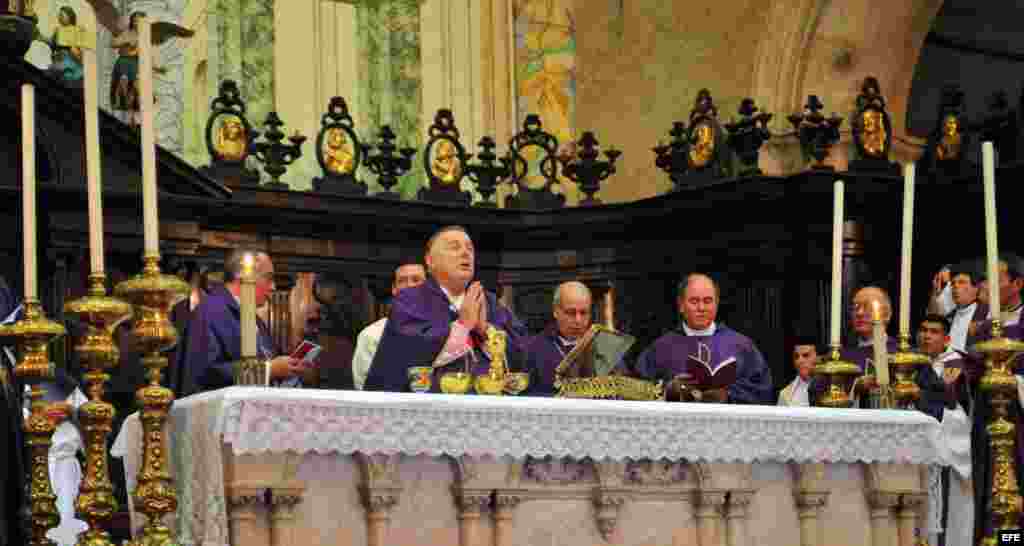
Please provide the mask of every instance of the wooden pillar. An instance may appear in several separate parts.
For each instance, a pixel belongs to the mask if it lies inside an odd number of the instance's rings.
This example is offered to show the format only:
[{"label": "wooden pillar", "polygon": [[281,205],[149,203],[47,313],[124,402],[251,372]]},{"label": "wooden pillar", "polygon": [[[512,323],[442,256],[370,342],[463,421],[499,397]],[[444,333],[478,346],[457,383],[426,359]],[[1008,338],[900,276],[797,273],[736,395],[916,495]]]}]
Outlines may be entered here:
[{"label": "wooden pillar", "polygon": [[248,546],[271,546],[271,538],[266,532],[266,528],[258,523],[266,517],[267,510],[265,490],[261,488],[233,487],[228,490],[228,515],[231,540],[233,544],[244,544]]},{"label": "wooden pillar", "polygon": [[722,522],[726,498],[726,491],[698,491],[695,503],[699,546],[725,546],[722,530]]},{"label": "wooden pillar", "polygon": [[295,519],[294,510],[296,505],[302,501],[303,488],[272,488],[271,492],[270,507],[271,531],[271,546],[298,546],[294,539],[294,523]]},{"label": "wooden pillar", "polygon": [[896,531],[893,519],[893,511],[899,504],[899,494],[885,491],[871,491],[868,495],[872,542],[872,546],[894,546],[896,542]]},{"label": "wooden pillar", "polygon": [[482,524],[482,516],[490,510],[491,492],[487,490],[463,490],[456,490],[456,500],[458,509],[459,531],[459,546],[485,546]]},{"label": "wooden pillar", "polygon": [[750,543],[747,531],[747,521],[749,513],[749,505],[754,491],[744,490],[739,491],[732,491],[729,493],[726,518],[726,522],[727,542],[728,546],[745,546]]},{"label": "wooden pillar", "polygon": [[505,493],[498,491],[495,497],[494,511],[492,513],[494,521],[494,537],[493,542],[494,546],[515,546],[512,539],[513,521],[514,513],[523,498],[518,494]]}]

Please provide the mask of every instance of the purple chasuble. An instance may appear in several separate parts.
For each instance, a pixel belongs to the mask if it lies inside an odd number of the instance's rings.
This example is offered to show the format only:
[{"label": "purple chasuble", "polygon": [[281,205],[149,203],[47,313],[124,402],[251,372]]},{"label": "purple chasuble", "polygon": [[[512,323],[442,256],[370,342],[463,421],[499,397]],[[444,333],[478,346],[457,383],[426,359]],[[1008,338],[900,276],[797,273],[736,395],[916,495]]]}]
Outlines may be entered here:
[{"label": "purple chasuble", "polygon": [[[394,298],[390,314],[363,389],[373,391],[409,392],[408,367],[431,366],[443,348],[449,336],[452,323],[458,319],[458,312],[432,277],[421,285],[404,289]],[[486,292],[488,314],[487,319],[492,325],[508,334],[507,363],[511,369],[517,369],[516,363],[521,361],[521,346],[527,333],[525,326],[505,307],[499,303],[493,293]],[[468,363],[474,375],[487,373],[490,367],[490,360],[483,348],[483,338],[474,332],[472,336],[476,345],[471,354],[434,369],[431,392],[440,392],[440,376],[450,371],[464,371]]]},{"label": "purple chasuble", "polygon": [[[727,389],[728,403],[771,404],[773,392],[771,375],[764,358],[751,339],[719,323],[712,336],[689,336],[681,329],[664,334],[659,338],[638,357],[635,367],[636,372],[641,378],[666,384],[679,374],[695,372],[695,366],[702,366],[694,362],[691,356],[705,359],[714,371],[730,359],[735,359],[736,379]],[[701,348],[701,344],[708,348],[708,352]]]}]

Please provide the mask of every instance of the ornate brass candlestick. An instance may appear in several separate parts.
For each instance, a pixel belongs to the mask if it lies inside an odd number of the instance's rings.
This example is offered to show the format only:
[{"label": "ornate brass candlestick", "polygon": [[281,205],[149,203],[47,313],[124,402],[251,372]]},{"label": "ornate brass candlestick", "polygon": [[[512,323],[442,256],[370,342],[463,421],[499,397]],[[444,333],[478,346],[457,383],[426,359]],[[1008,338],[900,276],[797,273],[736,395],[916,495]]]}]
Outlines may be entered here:
[{"label": "ornate brass candlestick", "polygon": [[891,389],[892,396],[898,409],[915,409],[914,404],[921,397],[921,392],[914,379],[916,371],[921,367],[930,363],[930,359],[925,355],[911,349],[909,341],[911,336],[905,332],[899,335],[899,343],[897,352],[889,356],[889,364],[895,376],[896,380]]},{"label": "ornate brass candlestick", "polygon": [[137,404],[141,409],[141,419],[144,431],[143,462],[138,474],[134,500],[137,509],[149,518],[140,538],[127,544],[131,546],[166,546],[176,544],[171,532],[163,522],[163,516],[177,509],[176,493],[168,472],[163,429],[174,398],[174,392],[160,385],[163,368],[167,366],[167,359],[161,352],[175,345],[178,335],[168,317],[172,306],[189,295],[190,286],[176,276],[161,274],[158,255],[148,255],[143,258],[144,266],[141,274],[117,285],[114,293],[134,304],[135,314],[133,332],[140,346],[143,366],[147,368],[149,384],[136,391]]},{"label": "ornate brass candlestick", "polygon": [[980,390],[988,394],[992,412],[987,429],[989,434],[992,457],[992,485],[990,508],[992,533],[981,542],[986,545],[995,545],[998,531],[1017,528],[1022,509],[1022,500],[1018,487],[1015,453],[1016,424],[1012,422],[1009,407],[1018,395],[1017,382],[1010,367],[1015,357],[1024,351],[1024,343],[1004,337],[1000,319],[993,318],[992,339],[976,344],[977,350],[985,355],[985,372],[980,381]]},{"label": "ornate brass candlestick", "polygon": [[29,299],[24,302],[25,314],[23,319],[9,326],[0,326],[0,337],[13,341],[18,349],[18,362],[14,370],[17,377],[30,386],[31,413],[24,423],[27,444],[30,450],[30,487],[31,531],[30,546],[53,546],[53,542],[46,537],[47,532],[58,525],[60,519],[49,475],[48,457],[55,425],[46,415],[47,403],[43,400],[44,390],[41,383],[54,378],[53,365],[48,354],[48,343],[66,334],[63,326],[46,318],[38,300]]},{"label": "ornate brass candlestick", "polygon": [[838,346],[833,346],[829,359],[820,363],[815,367],[814,374],[823,377],[827,382],[826,386],[819,398],[817,404],[822,407],[839,408],[848,408],[852,404],[849,394],[851,386],[856,377],[861,374],[860,368],[854,363],[842,360]]},{"label": "ornate brass candlestick", "polygon": [[79,537],[79,546],[113,546],[109,533],[103,528],[118,508],[107,466],[107,440],[111,432],[115,410],[113,406],[103,400],[105,384],[111,377],[106,371],[117,366],[119,361],[119,350],[112,337],[117,326],[132,315],[131,305],[124,301],[106,295],[104,274],[90,274],[90,287],[88,296],[65,304],[65,313],[78,316],[88,329],[75,345],[75,350],[87,372],[83,375],[90,400],[79,409],[80,422],[85,432],[86,469],[76,506],[76,513],[89,524],[89,529]]}]

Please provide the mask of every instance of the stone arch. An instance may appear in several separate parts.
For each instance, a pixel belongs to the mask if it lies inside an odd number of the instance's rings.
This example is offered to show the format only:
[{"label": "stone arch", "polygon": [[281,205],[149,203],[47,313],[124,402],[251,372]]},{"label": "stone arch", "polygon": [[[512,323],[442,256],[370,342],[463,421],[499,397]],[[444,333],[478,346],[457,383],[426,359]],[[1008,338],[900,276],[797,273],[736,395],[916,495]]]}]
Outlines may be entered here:
[{"label": "stone arch", "polygon": [[[826,105],[826,110],[848,118],[863,78],[870,76],[878,77],[892,119],[894,138],[894,159],[906,161],[917,157],[919,140],[906,132],[906,111],[914,70],[926,36],[942,4],[942,0],[867,0],[858,3],[832,2],[825,0],[792,0],[773,3],[757,51],[751,95],[777,116],[772,120],[775,131],[788,133],[792,130],[785,118],[789,114],[800,110],[808,94],[817,94]],[[783,142],[774,142],[769,149],[766,172],[780,172],[794,168],[792,154],[796,149],[795,139],[790,138]],[[847,146],[841,145],[835,149],[835,167],[845,168]],[[844,122],[843,142],[848,143],[850,139],[848,123]]]}]

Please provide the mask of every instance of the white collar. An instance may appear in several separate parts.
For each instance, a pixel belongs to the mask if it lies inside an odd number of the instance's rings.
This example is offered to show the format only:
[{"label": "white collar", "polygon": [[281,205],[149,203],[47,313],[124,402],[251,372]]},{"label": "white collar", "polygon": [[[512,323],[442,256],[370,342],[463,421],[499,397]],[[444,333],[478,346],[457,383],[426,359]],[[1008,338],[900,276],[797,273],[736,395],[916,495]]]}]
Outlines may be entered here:
[{"label": "white collar", "polygon": [[687,336],[711,336],[715,334],[717,329],[717,324],[713,322],[709,327],[703,330],[698,330],[690,328],[684,321],[683,325],[683,329]]},{"label": "white collar", "polygon": [[942,353],[938,355],[933,359],[933,363],[944,363],[948,361],[959,357],[959,353],[951,348],[947,347],[947,349]]},{"label": "white collar", "polygon": [[[860,338],[857,345],[859,347],[871,347],[873,344],[873,336],[866,339]],[[887,333],[883,331],[882,335],[883,343],[887,343],[888,339]]]},{"label": "white collar", "polygon": [[448,299],[451,305],[456,311],[461,308],[465,296],[465,292],[458,296],[452,296],[450,292],[443,286],[439,285],[440,289]]},{"label": "white collar", "polygon": [[578,338],[574,339],[568,339],[563,337],[559,334],[556,334],[557,339],[562,345],[567,346],[573,346],[577,345],[579,340]]},{"label": "white collar", "polygon": [[970,304],[962,307],[957,307],[955,311],[956,315],[959,316],[974,312],[977,306],[977,301]]}]

